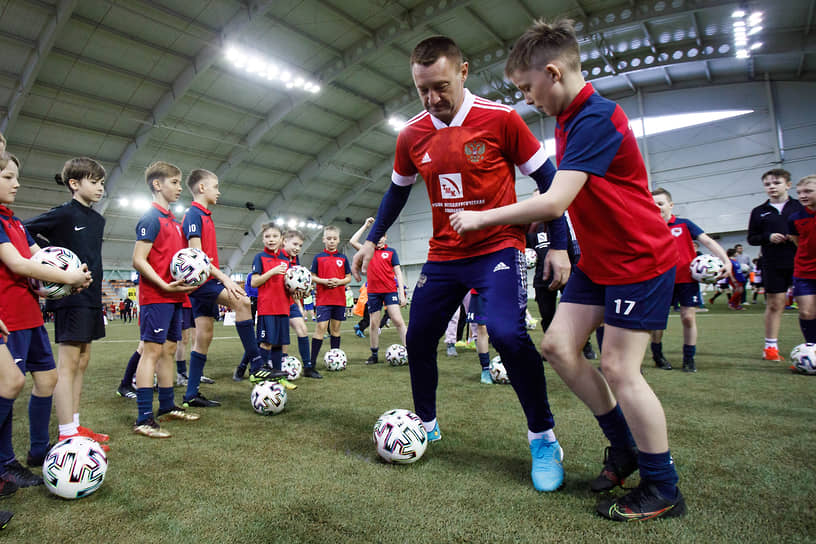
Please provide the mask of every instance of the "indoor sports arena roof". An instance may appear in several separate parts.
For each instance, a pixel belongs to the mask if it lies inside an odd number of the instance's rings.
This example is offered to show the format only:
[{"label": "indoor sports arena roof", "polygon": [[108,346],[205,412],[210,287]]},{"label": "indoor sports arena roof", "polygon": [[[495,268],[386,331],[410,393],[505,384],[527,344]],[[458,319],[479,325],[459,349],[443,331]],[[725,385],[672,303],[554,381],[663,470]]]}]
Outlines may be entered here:
[{"label": "indoor sports arena roof", "polygon": [[[16,212],[25,219],[67,200],[67,191],[52,178],[70,156],[90,155],[103,163],[108,173],[107,197],[99,207],[107,219],[104,249],[105,269],[129,269],[136,221],[150,197],[142,179],[145,167],[154,160],[169,160],[186,172],[198,166],[218,173],[223,197],[215,213],[222,265],[245,273],[261,245],[256,232],[269,219],[295,224],[319,242],[319,224],[343,224],[345,238],[373,213],[388,185],[398,124],[420,110],[407,62],[414,44],[431,35],[444,34],[456,39],[471,64],[468,87],[476,93],[507,104],[518,104],[519,112],[532,123],[539,114],[522,102],[520,94],[501,75],[510,46],[535,17],[569,16],[578,23],[585,74],[603,96],[618,98],[639,92],[757,80],[813,80],[816,75],[814,0],[760,0],[744,2],[708,0],[278,0],[256,1],[216,0],[0,0],[0,128],[23,163]],[[189,194],[184,193],[181,210],[190,204]]]}]

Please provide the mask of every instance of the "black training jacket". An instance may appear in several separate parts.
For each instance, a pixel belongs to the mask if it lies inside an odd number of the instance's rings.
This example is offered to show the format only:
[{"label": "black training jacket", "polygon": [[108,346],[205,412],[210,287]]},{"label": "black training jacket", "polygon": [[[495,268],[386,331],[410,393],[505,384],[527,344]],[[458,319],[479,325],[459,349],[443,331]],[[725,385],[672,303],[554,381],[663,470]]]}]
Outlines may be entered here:
[{"label": "black training jacket", "polygon": [[766,267],[779,268],[792,268],[797,246],[790,241],[780,244],[770,244],[770,234],[775,233],[788,234],[788,218],[804,208],[798,200],[789,198],[783,208],[781,213],[768,201],[753,209],[750,216],[748,231],[748,244],[761,246],[763,256]]}]

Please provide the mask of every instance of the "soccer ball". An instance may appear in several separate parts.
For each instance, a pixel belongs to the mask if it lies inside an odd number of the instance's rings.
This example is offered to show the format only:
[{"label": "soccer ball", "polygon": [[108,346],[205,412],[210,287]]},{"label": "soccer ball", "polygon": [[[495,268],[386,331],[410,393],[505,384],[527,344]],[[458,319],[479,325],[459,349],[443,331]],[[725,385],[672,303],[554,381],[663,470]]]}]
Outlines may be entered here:
[{"label": "soccer ball", "polygon": [[192,286],[199,286],[208,280],[211,266],[209,258],[203,250],[196,248],[185,248],[180,250],[173,256],[170,267],[170,271],[173,278],[186,284]]},{"label": "soccer ball", "polygon": [[344,351],[338,348],[334,348],[326,352],[324,356],[324,365],[327,370],[332,371],[340,371],[345,370],[347,363],[347,357]]},{"label": "soccer ball", "polygon": [[408,464],[417,461],[425,452],[428,442],[427,434],[419,417],[410,411],[402,409],[395,409],[386,412],[380,416],[373,428],[373,440],[376,445],[377,452],[387,463]]},{"label": "soccer ball", "polygon": [[527,269],[532,269],[536,267],[537,261],[537,254],[534,248],[525,248],[525,257],[526,265]]},{"label": "soccer ball", "polygon": [[509,384],[510,382],[506,369],[499,355],[497,355],[490,361],[489,368],[489,372],[494,382],[498,384]]},{"label": "soccer ball", "polygon": [[290,268],[286,271],[284,280],[285,286],[290,293],[298,297],[304,297],[309,291],[311,286],[312,280],[311,272],[306,267],[298,265]]},{"label": "soccer ball", "polygon": [[792,364],[791,369],[800,373],[812,375],[816,374],[816,344],[809,343],[805,343],[797,346],[793,349],[790,356]]},{"label": "soccer ball", "polygon": [[[42,264],[49,265],[64,271],[69,270],[81,270],[82,264],[77,255],[68,249],[56,246],[49,246],[39,250],[35,255],[31,257],[32,261]],[[29,278],[29,286],[32,291],[39,296],[49,299],[58,299],[72,294],[73,288],[69,285],[60,283],[43,281],[33,278]],[[102,280],[94,278],[98,281]]]},{"label": "soccer ball", "polygon": [[91,439],[85,437],[73,436],[62,441],[53,446],[46,456],[42,469],[43,479],[46,487],[51,493],[66,499],[73,499],[85,497],[91,494],[99,488],[104,480],[108,464],[106,454],[99,444]]},{"label": "soccer ball", "polygon": [[255,385],[251,394],[251,401],[253,408],[258,414],[265,415],[272,415],[277,414],[283,411],[287,402],[287,393],[285,388],[280,383],[269,381],[265,381]]},{"label": "soccer ball", "polygon": [[698,256],[693,259],[690,265],[690,270],[692,278],[697,282],[714,283],[716,277],[720,272],[724,266],[721,260],[711,255],[704,254]]},{"label": "soccer ball", "polygon": [[407,363],[408,359],[407,349],[402,344],[393,344],[387,349],[385,357],[387,362],[392,366],[400,366]]},{"label": "soccer ball", "polygon": [[295,380],[301,377],[303,368],[300,360],[295,357],[290,355],[287,355],[282,358],[281,368],[288,373],[288,380]]}]

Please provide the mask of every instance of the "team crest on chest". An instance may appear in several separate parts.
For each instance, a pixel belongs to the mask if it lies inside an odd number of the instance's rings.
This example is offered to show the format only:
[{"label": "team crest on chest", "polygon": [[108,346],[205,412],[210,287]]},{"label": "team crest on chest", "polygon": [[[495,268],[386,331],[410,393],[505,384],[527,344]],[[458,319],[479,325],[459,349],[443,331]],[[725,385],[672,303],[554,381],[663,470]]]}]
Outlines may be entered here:
[{"label": "team crest on chest", "polygon": [[474,164],[481,162],[484,157],[486,149],[486,143],[481,140],[476,140],[471,142],[467,142],[464,146],[464,151],[467,157],[468,161]]},{"label": "team crest on chest", "polygon": [[338,268],[343,266],[343,262],[344,263],[342,259],[336,259],[336,261],[335,261]]},{"label": "team crest on chest", "polygon": [[439,177],[441,195],[443,199],[458,199],[463,198],[463,190],[461,177],[461,173],[453,173],[449,174],[440,174]]},{"label": "team crest on chest", "polygon": [[681,227],[673,227],[669,230],[671,230],[671,234],[675,237],[679,237],[682,234],[683,230]]}]

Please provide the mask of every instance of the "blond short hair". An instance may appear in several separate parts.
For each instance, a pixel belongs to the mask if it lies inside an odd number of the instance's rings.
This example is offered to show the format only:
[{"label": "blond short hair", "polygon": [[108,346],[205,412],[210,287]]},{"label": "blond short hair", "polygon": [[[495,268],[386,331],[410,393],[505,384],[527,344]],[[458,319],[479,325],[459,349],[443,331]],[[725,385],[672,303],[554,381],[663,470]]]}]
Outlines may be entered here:
[{"label": "blond short hair", "polygon": [[508,58],[505,68],[505,74],[510,78],[514,73],[535,69],[542,69],[548,64],[556,60],[561,60],[571,70],[580,72],[581,68],[580,59],[580,50],[572,19],[560,18],[550,23],[540,18],[535,21],[516,42]]}]

